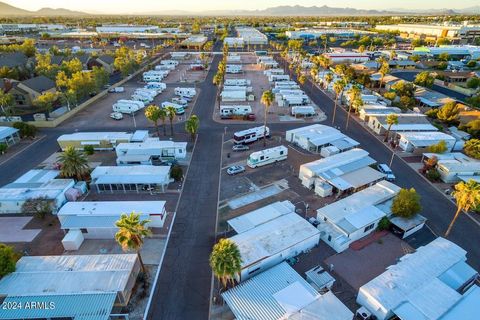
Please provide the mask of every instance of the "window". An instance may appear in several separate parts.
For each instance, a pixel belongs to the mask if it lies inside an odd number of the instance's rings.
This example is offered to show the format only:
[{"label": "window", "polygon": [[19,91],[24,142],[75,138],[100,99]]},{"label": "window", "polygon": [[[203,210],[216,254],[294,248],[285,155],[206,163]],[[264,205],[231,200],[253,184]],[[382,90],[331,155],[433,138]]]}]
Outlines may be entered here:
[{"label": "window", "polygon": [[249,275],[254,273],[258,271],[259,269],[260,271],[260,267],[258,267],[252,270],[249,270],[248,275],[249,273]]},{"label": "window", "polygon": [[369,225],[364,228],[364,232],[366,232],[374,228],[374,223],[370,225]]},{"label": "window", "polygon": [[260,160],[264,160],[264,156],[262,156],[261,155]]},{"label": "window", "polygon": [[85,234],[89,232],[88,231],[86,228],[81,228],[81,230],[80,228],[81,232]]},{"label": "window", "polygon": [[328,237],[328,241],[330,242],[332,238],[330,234]]},{"label": "window", "polygon": [[283,155],[285,153],[282,151],[280,151],[280,155]]}]

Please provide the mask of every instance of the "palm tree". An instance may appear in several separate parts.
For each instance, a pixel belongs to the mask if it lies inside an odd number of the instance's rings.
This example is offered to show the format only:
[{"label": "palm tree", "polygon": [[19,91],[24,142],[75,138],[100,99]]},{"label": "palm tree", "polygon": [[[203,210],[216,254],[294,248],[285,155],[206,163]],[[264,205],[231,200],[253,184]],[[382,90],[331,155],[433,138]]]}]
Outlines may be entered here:
[{"label": "palm tree", "polygon": [[467,182],[460,182],[455,185],[455,190],[452,194],[456,201],[457,209],[455,214],[445,234],[445,237],[448,237],[455,222],[459,216],[462,211],[467,212],[471,209],[476,207],[480,202],[480,184],[472,179]]},{"label": "palm tree", "polygon": [[274,99],[275,98],[273,92],[270,90],[266,90],[268,91],[264,91],[261,98],[261,102],[264,106],[264,148],[266,145],[267,125],[267,114],[270,107],[273,103]]},{"label": "palm tree", "polygon": [[234,283],[234,277],[241,272],[241,265],[242,261],[240,252],[235,242],[231,241],[233,240],[222,238],[224,239],[220,239],[218,243],[214,245],[209,261],[214,274],[222,283],[225,288],[229,282]]},{"label": "palm tree", "polygon": [[196,132],[198,131],[199,124],[199,120],[197,116],[195,115],[193,115],[186,121],[185,126],[185,130],[192,135],[191,136],[192,141],[196,140],[195,139]]},{"label": "palm tree", "polygon": [[156,131],[158,137],[160,137],[158,122],[161,118],[161,108],[155,105],[149,105],[145,110],[145,114],[146,118],[154,123]]},{"label": "palm tree", "polygon": [[58,160],[61,164],[61,168],[60,172],[62,177],[69,178],[74,178],[78,180],[82,180],[85,176],[89,174],[90,170],[86,156],[82,152],[78,151],[72,146],[68,146],[63,153],[59,155]]},{"label": "palm tree", "polygon": [[397,125],[398,123],[398,116],[395,114],[389,114],[386,118],[386,122],[388,125],[387,131],[386,133],[385,140],[383,141],[387,142],[388,141],[390,132],[392,125]]},{"label": "palm tree", "polygon": [[169,119],[170,123],[170,129],[172,137],[174,135],[173,128],[173,120],[175,119],[176,113],[176,109],[172,106],[168,106],[165,108],[166,114],[166,115]]},{"label": "palm tree", "polygon": [[165,109],[164,108],[160,108],[159,113],[159,118],[162,122],[163,132],[164,136],[166,136],[166,123],[167,113]]},{"label": "palm tree", "polygon": [[379,85],[379,89],[381,89],[385,75],[390,71],[389,65],[387,61],[383,60],[380,61],[382,61],[381,64],[379,71],[381,77]]},{"label": "palm tree", "polygon": [[135,251],[139,259],[141,266],[142,272],[146,275],[146,270],[142,259],[140,253],[140,251],[144,243],[144,238],[151,235],[151,230],[146,226],[151,220],[140,220],[140,214],[133,212],[129,214],[122,214],[119,220],[115,222],[115,226],[119,228],[115,235],[115,239],[121,247],[123,251]]},{"label": "palm tree", "polygon": [[313,87],[316,81],[316,78],[318,74],[318,68],[314,66],[311,70],[310,73],[310,74],[312,78],[312,87]]},{"label": "palm tree", "polygon": [[339,80],[334,83],[333,88],[335,92],[335,102],[333,114],[332,119],[332,125],[334,124],[337,106],[338,104],[338,99],[345,87],[345,84],[343,80]]},{"label": "palm tree", "polygon": [[358,106],[359,102],[354,102],[359,99],[361,93],[361,89],[358,86],[354,85],[347,91],[347,92],[349,99],[349,107],[347,115],[347,120],[345,128],[345,130],[348,129],[349,122],[351,110],[353,105],[356,104],[357,104]]},{"label": "palm tree", "polygon": [[333,80],[333,74],[330,72],[325,75],[325,83],[326,85],[324,89],[327,89],[329,85]]}]

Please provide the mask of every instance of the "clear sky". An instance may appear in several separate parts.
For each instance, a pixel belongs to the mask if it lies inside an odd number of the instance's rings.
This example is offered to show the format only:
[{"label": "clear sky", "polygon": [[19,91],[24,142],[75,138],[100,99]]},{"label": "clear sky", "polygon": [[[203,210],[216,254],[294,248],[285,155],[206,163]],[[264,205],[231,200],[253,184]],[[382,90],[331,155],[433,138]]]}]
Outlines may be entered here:
[{"label": "clear sky", "polygon": [[395,0],[385,0],[381,1],[375,0],[259,0],[180,0],[176,1],[160,0],[81,0],[77,1],[69,0],[0,0],[14,6],[29,10],[36,10],[43,7],[60,8],[58,7],[89,12],[98,12],[115,14],[122,13],[149,12],[167,10],[175,10],[198,11],[209,10],[262,9],[282,5],[288,5],[319,6],[326,5],[332,7],[345,7],[382,10],[392,8],[423,9],[435,8],[458,9],[478,5],[480,2],[477,0],[459,0],[455,1],[447,0],[405,0],[401,1]]}]

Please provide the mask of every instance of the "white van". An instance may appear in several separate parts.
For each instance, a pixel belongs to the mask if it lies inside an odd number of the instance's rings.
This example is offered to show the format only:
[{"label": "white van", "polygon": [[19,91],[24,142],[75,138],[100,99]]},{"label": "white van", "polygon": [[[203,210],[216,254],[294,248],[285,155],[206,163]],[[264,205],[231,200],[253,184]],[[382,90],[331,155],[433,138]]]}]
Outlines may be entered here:
[{"label": "white van", "polygon": [[252,153],[247,160],[247,165],[251,168],[255,168],[269,164],[287,159],[288,154],[288,150],[284,145],[279,146]]}]

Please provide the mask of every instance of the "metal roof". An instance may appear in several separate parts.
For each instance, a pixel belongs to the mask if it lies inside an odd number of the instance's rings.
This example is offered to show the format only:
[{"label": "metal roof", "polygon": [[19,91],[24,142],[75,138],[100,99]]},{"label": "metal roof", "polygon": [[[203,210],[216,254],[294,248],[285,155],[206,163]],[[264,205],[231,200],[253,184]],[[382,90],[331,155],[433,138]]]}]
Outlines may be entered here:
[{"label": "metal roof", "polygon": [[58,216],[75,215],[104,216],[115,215],[119,215],[123,213],[129,213],[134,211],[143,214],[159,214],[164,212],[165,205],[166,201],[91,201],[93,202],[84,201],[82,202],[68,202],[58,211]]},{"label": "metal roof", "polygon": [[[107,216],[66,216],[61,219],[61,229],[71,229],[94,228],[116,228],[115,223],[120,219],[120,213],[119,215]],[[141,215],[139,219],[144,220],[149,219],[149,215]]]},{"label": "metal roof", "polygon": [[0,140],[11,136],[20,130],[10,127],[0,126]]},{"label": "metal roof", "polygon": [[168,184],[169,180],[170,166],[137,165],[132,167],[128,166],[99,166],[95,168],[91,174],[92,179],[94,184]]},{"label": "metal roof", "polygon": [[[8,296],[3,303],[14,303],[22,306],[22,308],[12,309],[3,309],[0,313],[0,319],[4,320],[56,318],[68,318],[72,317],[76,320],[105,320],[109,319],[116,297],[116,291],[109,293],[68,294],[64,295],[54,295]],[[32,303],[40,304],[42,306],[48,306],[48,308],[33,306]]]}]

